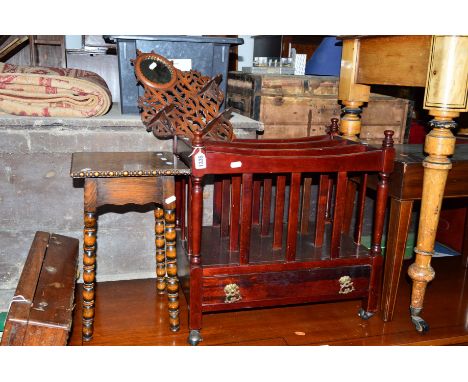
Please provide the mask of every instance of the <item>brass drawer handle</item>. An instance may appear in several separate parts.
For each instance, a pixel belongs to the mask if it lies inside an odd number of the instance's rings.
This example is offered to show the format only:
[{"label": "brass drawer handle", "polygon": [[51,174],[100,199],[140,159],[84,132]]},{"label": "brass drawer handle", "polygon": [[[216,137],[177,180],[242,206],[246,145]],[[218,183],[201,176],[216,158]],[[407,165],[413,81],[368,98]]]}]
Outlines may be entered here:
[{"label": "brass drawer handle", "polygon": [[339,280],[340,287],[339,294],[346,294],[350,293],[355,290],[353,283],[350,276],[342,276]]},{"label": "brass drawer handle", "polygon": [[224,302],[227,303],[233,303],[241,300],[242,298],[238,285],[234,283],[233,283],[226,285],[224,288],[225,298]]}]

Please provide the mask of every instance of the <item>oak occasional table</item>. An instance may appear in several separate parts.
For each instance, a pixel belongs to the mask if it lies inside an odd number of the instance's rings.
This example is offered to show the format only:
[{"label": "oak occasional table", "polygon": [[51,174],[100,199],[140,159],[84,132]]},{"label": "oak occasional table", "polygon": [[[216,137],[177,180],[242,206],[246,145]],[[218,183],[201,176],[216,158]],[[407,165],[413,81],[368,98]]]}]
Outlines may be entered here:
[{"label": "oak occasional table", "polygon": [[83,340],[88,341],[92,338],[95,309],[95,279],[98,207],[108,204],[112,205],[141,204],[155,203],[156,283],[158,294],[164,294],[167,289],[170,328],[173,332],[179,330],[179,310],[176,253],[176,203],[175,176],[188,175],[191,171],[170,152],[78,152],[72,154],[71,177],[84,179],[84,215],[83,266],[83,315],[82,330]]},{"label": "oak occasional table", "polygon": [[[468,36],[362,36],[344,37],[338,98],[344,106],[340,124],[340,132],[349,139],[357,140],[361,129],[361,118],[362,106],[369,101],[370,84],[425,87],[425,93],[423,106],[434,119],[430,121],[431,132],[426,136],[424,150],[428,155],[422,162],[423,169],[421,207],[415,261],[407,271],[413,282],[410,310],[411,319],[417,331],[423,332],[428,330],[428,325],[420,316],[422,310],[427,283],[434,279],[435,273],[430,264],[434,249],[434,245],[446,180],[452,165],[450,157],[455,152],[455,138],[451,130],[457,126],[454,120],[462,112],[468,112]],[[387,179],[383,179],[384,186],[388,186]]]}]

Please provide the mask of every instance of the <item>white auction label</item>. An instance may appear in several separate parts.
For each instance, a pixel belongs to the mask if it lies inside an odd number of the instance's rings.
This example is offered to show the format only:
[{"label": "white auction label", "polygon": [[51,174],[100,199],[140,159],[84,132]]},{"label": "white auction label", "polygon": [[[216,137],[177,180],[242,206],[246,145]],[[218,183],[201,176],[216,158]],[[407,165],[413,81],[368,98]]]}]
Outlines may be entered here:
[{"label": "white auction label", "polygon": [[176,196],[174,195],[172,196],[171,196],[165,199],[165,203],[168,204],[172,203],[172,202],[176,201]]},{"label": "white auction label", "polygon": [[205,169],[206,167],[206,157],[204,153],[200,151],[198,151],[197,154],[196,153],[194,157],[195,163],[195,168],[198,169]]},{"label": "white auction label", "polygon": [[235,162],[231,162],[230,165],[231,168],[238,168],[242,167],[242,163],[241,161],[237,161]]}]

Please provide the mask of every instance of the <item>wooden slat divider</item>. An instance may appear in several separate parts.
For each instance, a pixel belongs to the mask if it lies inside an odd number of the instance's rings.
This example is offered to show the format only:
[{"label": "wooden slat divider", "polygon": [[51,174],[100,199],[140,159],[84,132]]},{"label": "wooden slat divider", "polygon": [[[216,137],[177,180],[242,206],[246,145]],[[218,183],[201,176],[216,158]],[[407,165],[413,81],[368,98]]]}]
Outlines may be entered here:
[{"label": "wooden slat divider", "polygon": [[339,252],[341,237],[341,230],[343,222],[344,210],[345,206],[347,183],[347,172],[339,172],[337,179],[336,191],[334,207],[333,220],[331,241],[330,248],[330,255],[332,259],[339,257]]},{"label": "wooden slat divider", "polygon": [[222,180],[222,203],[221,222],[221,226],[220,231],[221,237],[226,237],[229,233],[229,228],[230,196],[230,178],[226,178]]},{"label": "wooden slat divider", "polygon": [[287,235],[286,252],[286,261],[294,261],[296,256],[297,235],[298,227],[299,205],[300,195],[301,177],[301,173],[293,173],[291,177],[291,182],[289,200],[288,223]]},{"label": "wooden slat divider", "polygon": [[367,174],[362,174],[358,192],[357,205],[357,211],[355,224],[354,241],[360,245],[361,239],[362,229],[363,223],[365,203],[367,184]]},{"label": "wooden slat divider", "polygon": [[310,211],[311,195],[312,177],[305,177],[303,185],[302,203],[301,216],[301,234],[307,234],[309,229],[309,219]]},{"label": "wooden slat divider", "polygon": [[270,222],[271,207],[272,185],[272,178],[264,178],[263,189],[262,211],[261,226],[261,235],[265,236],[269,234]]},{"label": "wooden slat divider", "polygon": [[219,226],[220,224],[221,219],[222,203],[222,179],[219,178],[221,177],[216,177],[214,182],[213,193],[213,226]]},{"label": "wooden slat divider", "polygon": [[248,264],[249,260],[249,253],[251,232],[252,220],[252,202],[253,194],[252,190],[253,176],[252,174],[242,174],[242,209],[241,213],[240,236],[240,252],[239,257],[241,265]]},{"label": "wooden slat divider", "polygon": [[230,231],[229,235],[230,239],[229,247],[230,251],[237,251],[239,248],[239,224],[240,214],[241,192],[241,176],[237,175],[232,177],[232,191],[231,206],[230,225],[229,227]]},{"label": "wooden slat divider", "polygon": [[278,249],[282,247],[283,221],[284,211],[285,197],[285,193],[286,175],[278,175],[276,183],[276,196],[274,218],[274,230],[273,249]]},{"label": "wooden slat divider", "polygon": [[257,179],[253,181],[253,194],[252,199],[253,197],[252,214],[252,223],[256,225],[260,224],[260,205],[261,185],[262,181]]},{"label": "wooden slat divider", "polygon": [[347,184],[346,196],[345,203],[345,207],[343,221],[341,232],[344,233],[349,234],[352,217],[354,209],[354,204],[356,197],[356,192],[357,186],[356,182],[350,179]]},{"label": "wooden slat divider", "polygon": [[325,220],[327,208],[328,199],[329,181],[329,176],[325,174],[320,175],[319,186],[317,198],[316,215],[315,224],[314,245],[318,247],[322,246],[325,226]]}]

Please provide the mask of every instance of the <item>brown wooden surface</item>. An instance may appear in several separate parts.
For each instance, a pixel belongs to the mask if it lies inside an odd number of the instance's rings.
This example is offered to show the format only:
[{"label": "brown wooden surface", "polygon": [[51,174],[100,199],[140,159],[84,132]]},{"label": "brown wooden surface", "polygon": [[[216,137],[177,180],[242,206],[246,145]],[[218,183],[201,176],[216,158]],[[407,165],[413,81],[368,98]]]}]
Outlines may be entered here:
[{"label": "brown wooden surface", "polygon": [[[238,72],[229,72],[227,102],[240,113],[264,123],[264,133],[258,137],[262,139],[279,138],[292,138],[325,134],[327,125],[332,117],[338,117],[341,113],[341,106],[337,101],[338,89],[338,78],[325,76],[261,75]],[[409,100],[390,97],[371,93],[369,105],[363,110],[361,136],[365,139],[380,139],[384,130],[391,129],[395,131],[394,139],[398,143],[404,143],[407,126],[408,116],[411,106]]]},{"label": "brown wooden surface", "polygon": [[[258,143],[258,147],[246,149],[247,142],[236,141],[218,146],[209,141],[203,142],[202,133],[195,133],[194,148],[201,148],[206,158],[205,166],[201,166],[192,158],[191,169],[193,182],[198,182],[208,175],[217,182],[219,178],[231,178],[232,186],[231,204],[221,206],[229,209],[230,223],[229,237],[224,237],[218,225],[201,227],[200,215],[204,207],[200,200],[192,205],[192,253],[186,251],[187,243],[183,243],[182,247],[187,259],[179,261],[182,289],[188,296],[190,307],[189,325],[191,332],[189,341],[197,344],[202,313],[208,311],[223,311],[251,307],[263,307],[306,302],[344,300],[360,296],[366,314],[377,312],[377,306],[382,259],[379,247],[383,225],[386,183],[382,182],[377,198],[372,250],[354,244],[351,237],[342,234],[342,221],[349,173],[386,172],[392,170],[394,152],[391,146],[391,133],[386,133],[385,144],[380,148],[349,141],[330,135],[323,139],[323,148],[311,148],[308,142]],[[299,217],[303,217],[301,199],[304,194],[303,187],[310,187],[311,182],[303,182],[303,178],[314,177],[316,181],[321,176],[329,189],[329,173],[337,180],[333,200],[325,190],[324,209],[329,201],[333,214],[333,224],[326,224],[324,213],[320,218],[325,240],[320,246],[313,245],[311,233],[299,234]],[[256,180],[275,178],[275,199],[271,205],[262,207],[274,209],[274,228],[272,234],[262,234],[260,225],[252,224],[252,203],[257,203],[256,211],[260,208],[260,198],[252,198],[254,174]],[[192,201],[196,197],[192,189]],[[213,201],[216,210],[217,197]]]},{"label": "brown wooden surface", "polygon": [[[394,321],[386,323],[376,316],[367,321],[360,320],[356,313],[360,305],[360,301],[354,300],[323,304],[311,304],[265,309],[250,309],[219,314],[209,313],[204,315],[204,341],[198,346],[215,345],[268,346],[297,345],[447,345],[468,343],[468,330],[466,326],[466,312],[468,308],[468,292],[465,268],[461,266],[461,256],[450,258],[437,258],[432,260],[439,273],[430,286],[431,292],[426,296],[425,317],[431,324],[431,330],[424,335],[416,333],[408,317],[410,282],[405,277],[399,285]],[[165,296],[157,296],[153,279],[98,283],[100,297],[95,304],[99,313],[96,318],[94,339],[85,345],[90,346],[113,345],[176,345],[185,346],[188,333],[187,308],[185,297],[181,295],[181,330],[177,333],[170,332],[168,327],[167,304]],[[81,315],[80,300],[81,293],[79,284],[76,293],[77,306],[74,315],[74,324],[69,345],[82,345],[80,324]],[[405,261],[403,269],[407,268],[409,262]]]},{"label": "brown wooden surface", "polygon": [[107,177],[136,176],[184,175],[191,173],[186,166],[171,153],[167,152],[120,152],[116,153],[112,152],[77,152],[72,154],[72,162],[70,174],[74,178]]},{"label": "brown wooden surface", "polygon": [[[422,192],[423,169],[422,162],[425,157],[422,152],[422,145],[395,145],[396,154],[394,171],[389,177],[389,195],[392,199],[390,213],[390,221],[385,261],[385,279],[382,297],[382,315],[385,320],[392,320],[396,296],[409,226],[409,216],[412,206],[412,200],[421,200]],[[458,145],[452,160],[453,166],[448,175],[444,196],[454,198],[468,196],[468,178],[466,174],[468,170],[468,145]],[[369,176],[368,187],[375,189],[376,185],[376,176]]]},{"label": "brown wooden surface", "polygon": [[424,87],[426,83],[427,70],[429,62],[429,57],[431,42],[431,36],[419,35],[421,36],[383,36],[369,37],[360,39],[359,44],[358,66],[356,83],[366,84],[397,85],[400,86],[417,86]]},{"label": "brown wooden surface", "polygon": [[[98,206],[109,204],[115,205],[136,204],[143,205],[148,203],[155,202],[162,204],[163,196],[162,177],[142,177],[140,178],[100,178],[96,179],[98,189],[96,202]],[[86,179],[86,183],[90,180]]]},{"label": "brown wooden surface", "polygon": [[2,339],[2,345],[13,345],[17,346],[40,345],[48,346],[57,345],[66,345],[71,327],[74,295],[78,256],[78,240],[64,236],[42,232],[37,232],[27,259],[16,291],[14,296],[22,296],[30,302],[14,302],[11,306]]}]

